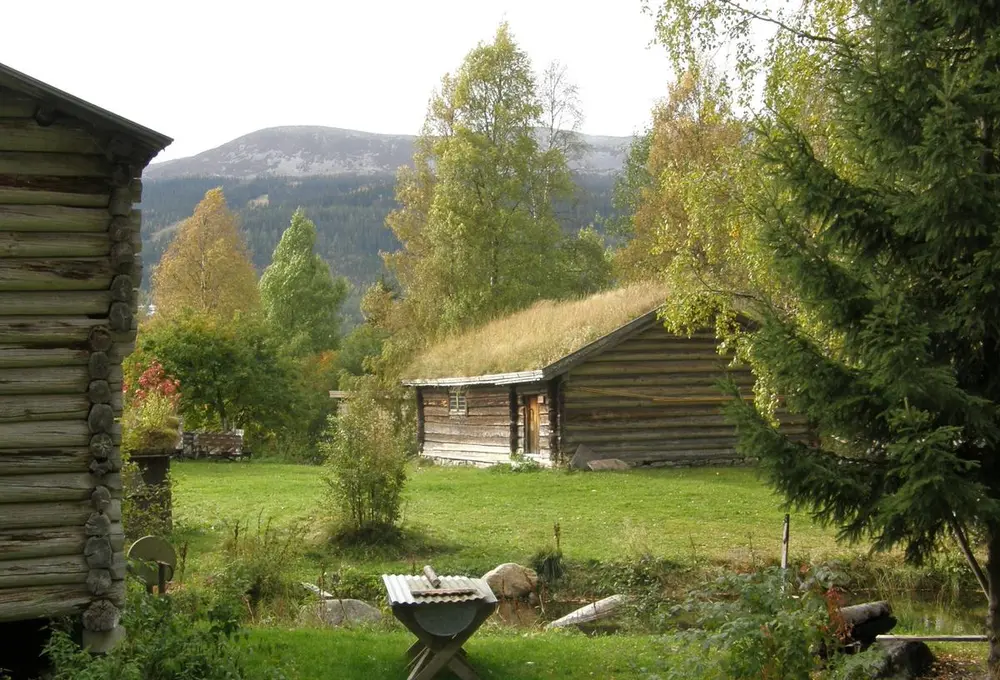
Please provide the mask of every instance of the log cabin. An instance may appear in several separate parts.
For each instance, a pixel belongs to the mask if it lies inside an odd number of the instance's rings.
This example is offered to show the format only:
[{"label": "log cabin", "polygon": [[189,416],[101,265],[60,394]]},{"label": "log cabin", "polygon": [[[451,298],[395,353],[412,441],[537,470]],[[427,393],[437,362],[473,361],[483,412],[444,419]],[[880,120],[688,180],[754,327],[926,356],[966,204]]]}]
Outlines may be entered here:
[{"label": "log cabin", "polygon": [[668,333],[656,311],[667,292],[654,285],[628,287],[576,301],[546,302],[446,340],[428,350],[409,367],[404,383],[416,389],[417,441],[422,455],[441,461],[486,466],[524,457],[547,467],[564,463],[582,446],[592,458],[619,459],[633,466],[732,464],[742,461],[735,448],[735,432],[720,410],[727,399],[716,383],[727,375],[749,394],[754,380],[749,370],[720,355],[714,332],[704,331],[685,337]]},{"label": "log cabin", "polygon": [[136,331],[136,287],[140,279],[140,221],[141,175],[148,162],[172,140],[0,64],[0,623],[32,621],[70,615],[82,618],[84,643],[96,652],[106,650],[122,636],[119,618],[125,595],[125,555],[121,521],[120,432],[122,361],[133,349]]}]

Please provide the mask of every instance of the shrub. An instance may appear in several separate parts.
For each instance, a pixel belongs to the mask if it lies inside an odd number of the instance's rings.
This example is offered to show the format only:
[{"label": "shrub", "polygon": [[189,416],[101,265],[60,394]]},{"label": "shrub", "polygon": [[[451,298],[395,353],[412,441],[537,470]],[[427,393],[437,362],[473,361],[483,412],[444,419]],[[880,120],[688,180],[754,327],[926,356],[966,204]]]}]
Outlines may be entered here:
[{"label": "shrub", "polygon": [[170,449],[176,447],[179,439],[179,427],[178,406],[180,398],[180,384],[175,378],[168,376],[159,362],[153,360],[143,369],[137,358],[126,363],[123,383],[122,446],[123,453],[152,449]]},{"label": "shrub", "polygon": [[124,533],[128,540],[133,541],[147,535],[166,535],[172,531],[171,513],[171,481],[169,477],[160,485],[148,485],[143,480],[138,466],[126,456],[122,470],[123,493],[122,498],[122,517]]},{"label": "shrub", "polygon": [[663,677],[672,680],[758,680],[762,679],[805,680],[812,678],[836,678],[844,680],[869,677],[877,659],[874,654],[847,656],[833,655],[824,660],[819,652],[838,647],[838,630],[834,608],[840,605],[836,591],[804,587],[788,581],[778,568],[748,575],[726,575],[709,585],[691,592],[685,602],[672,610],[673,623],[692,627],[669,638],[672,659]]},{"label": "shrub", "polygon": [[341,537],[353,541],[375,543],[398,540],[401,515],[402,495],[407,476],[408,443],[389,410],[368,392],[360,392],[351,397],[337,420],[331,419],[331,438],[327,452],[327,482],[329,487],[330,503],[339,522]]},{"label": "shrub", "polygon": [[266,668],[251,657],[236,614],[238,606],[226,593],[206,600],[189,592],[186,597],[157,597],[146,595],[139,587],[131,587],[123,624],[128,633],[122,643],[106,655],[98,656],[82,650],[67,630],[55,630],[46,648],[46,653],[53,666],[51,680],[227,680],[284,680],[288,677],[282,668]]}]

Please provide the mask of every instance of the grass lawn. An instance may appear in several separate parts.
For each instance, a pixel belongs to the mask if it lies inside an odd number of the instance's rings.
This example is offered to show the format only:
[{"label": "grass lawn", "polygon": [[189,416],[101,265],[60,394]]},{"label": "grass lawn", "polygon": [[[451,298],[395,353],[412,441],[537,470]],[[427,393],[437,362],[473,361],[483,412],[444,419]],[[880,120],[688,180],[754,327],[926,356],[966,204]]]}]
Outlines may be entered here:
[{"label": "grass lawn", "polygon": [[[401,554],[351,556],[313,551],[313,562],[336,560],[364,564],[373,569],[404,569],[414,561],[433,559],[437,566],[488,565],[528,559],[535,551],[553,543],[553,524],[560,523],[562,550],[568,559],[608,561],[645,552],[680,562],[708,561],[740,563],[778,559],[783,512],[780,502],[749,469],[690,469],[633,471],[621,473],[569,473],[558,471],[500,474],[481,469],[457,467],[413,467],[406,494],[404,524],[423,538]],[[238,520],[307,521],[317,546],[322,546],[323,469],[318,467],[263,463],[174,462],[173,467],[175,520],[180,529],[176,538],[189,542],[192,555],[212,551],[227,527]],[[835,543],[833,532],[816,527],[805,514],[792,515],[792,558],[806,561],[851,551]]]},{"label": "grass lawn", "polygon": [[[600,678],[604,680],[646,677],[658,667],[658,656],[662,647],[653,636],[614,636],[587,638],[579,634],[525,634],[480,631],[465,647],[481,678],[512,680],[535,680],[558,678],[567,680]],[[405,676],[403,654],[413,640],[413,636],[400,632],[302,629],[290,631],[271,629],[259,629],[252,632],[251,640],[262,663],[283,660],[291,664],[297,678],[301,680],[327,680],[333,678],[401,678]]]}]

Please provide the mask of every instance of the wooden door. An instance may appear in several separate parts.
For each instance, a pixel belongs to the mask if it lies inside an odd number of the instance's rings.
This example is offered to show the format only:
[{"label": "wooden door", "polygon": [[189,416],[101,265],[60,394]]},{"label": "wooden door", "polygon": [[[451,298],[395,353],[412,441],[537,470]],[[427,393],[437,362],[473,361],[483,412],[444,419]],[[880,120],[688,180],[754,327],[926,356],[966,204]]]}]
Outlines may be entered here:
[{"label": "wooden door", "polygon": [[526,396],[525,423],[525,453],[539,453],[540,449],[539,439],[540,425],[540,408],[538,396]]}]

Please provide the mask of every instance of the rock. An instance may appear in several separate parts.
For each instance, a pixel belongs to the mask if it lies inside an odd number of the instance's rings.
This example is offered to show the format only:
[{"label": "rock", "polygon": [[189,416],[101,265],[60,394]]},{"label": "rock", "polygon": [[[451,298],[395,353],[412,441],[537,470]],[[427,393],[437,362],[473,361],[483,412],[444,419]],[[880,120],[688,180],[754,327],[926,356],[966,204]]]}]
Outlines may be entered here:
[{"label": "rock", "polygon": [[376,608],[362,601],[354,599],[330,599],[305,606],[300,613],[300,623],[309,624],[318,624],[332,627],[347,626],[354,624],[373,623],[380,621],[382,617],[381,612]]},{"label": "rock", "polygon": [[527,597],[536,590],[538,578],[535,571],[514,563],[507,563],[498,566],[484,575],[484,579],[498,598],[518,599]]},{"label": "rock", "polygon": [[877,642],[877,647],[882,649],[886,655],[872,678],[891,678],[895,680],[909,680],[919,678],[926,674],[933,665],[935,658],[927,644],[921,641],[907,640],[889,640]]},{"label": "rock", "polygon": [[587,468],[592,471],[612,471],[629,470],[631,466],[627,463],[619,459],[602,459],[590,461],[587,465]]},{"label": "rock", "polygon": [[570,470],[586,470],[588,465],[592,461],[597,460],[601,458],[600,454],[594,451],[585,445],[579,445],[569,463]]}]

